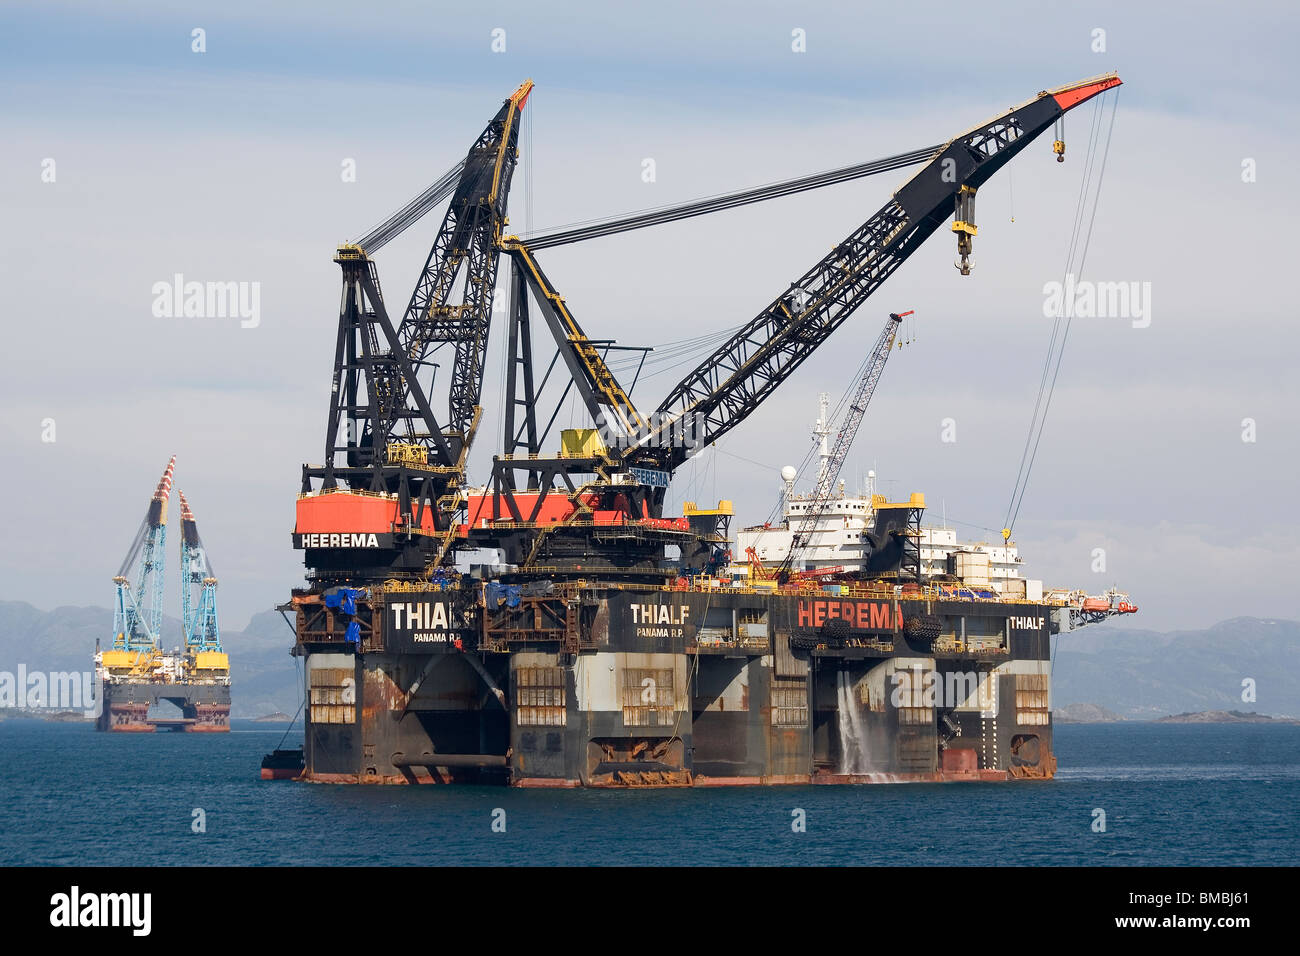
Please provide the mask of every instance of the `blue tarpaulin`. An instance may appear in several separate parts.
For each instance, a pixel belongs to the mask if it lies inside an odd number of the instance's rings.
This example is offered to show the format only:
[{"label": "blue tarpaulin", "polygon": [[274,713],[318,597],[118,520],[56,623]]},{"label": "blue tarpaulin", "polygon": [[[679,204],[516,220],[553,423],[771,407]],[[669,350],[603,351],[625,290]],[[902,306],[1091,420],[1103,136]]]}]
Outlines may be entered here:
[{"label": "blue tarpaulin", "polygon": [[519,606],[521,598],[520,586],[509,585],[489,580],[486,585],[486,602],[489,607],[498,607],[504,602],[507,607],[514,608]]},{"label": "blue tarpaulin", "polygon": [[345,634],[345,642],[356,644],[359,643],[360,627],[359,622],[353,620],[347,626]]},{"label": "blue tarpaulin", "polygon": [[356,598],[365,596],[365,590],[340,587],[331,592],[327,592],[324,597],[324,603],[327,608],[338,609],[345,615],[354,615],[356,611]]}]

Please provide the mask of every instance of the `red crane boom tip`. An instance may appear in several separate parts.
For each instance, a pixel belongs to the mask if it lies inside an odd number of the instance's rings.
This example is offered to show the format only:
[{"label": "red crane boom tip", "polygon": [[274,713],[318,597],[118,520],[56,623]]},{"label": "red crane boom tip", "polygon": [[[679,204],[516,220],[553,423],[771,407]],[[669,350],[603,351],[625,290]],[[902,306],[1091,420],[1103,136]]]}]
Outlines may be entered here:
[{"label": "red crane boom tip", "polygon": [[1116,73],[1109,73],[1050,91],[1047,94],[1052,96],[1063,111],[1068,110],[1091,98],[1117,86],[1122,85],[1122,81]]},{"label": "red crane boom tip", "polygon": [[176,456],[173,454],[158,484],[154,497],[161,500],[167,500],[173,483],[174,467]]},{"label": "red crane boom tip", "polygon": [[534,82],[530,79],[526,79],[510,97],[510,101],[515,105],[517,109],[522,110],[529,96],[534,88]]}]

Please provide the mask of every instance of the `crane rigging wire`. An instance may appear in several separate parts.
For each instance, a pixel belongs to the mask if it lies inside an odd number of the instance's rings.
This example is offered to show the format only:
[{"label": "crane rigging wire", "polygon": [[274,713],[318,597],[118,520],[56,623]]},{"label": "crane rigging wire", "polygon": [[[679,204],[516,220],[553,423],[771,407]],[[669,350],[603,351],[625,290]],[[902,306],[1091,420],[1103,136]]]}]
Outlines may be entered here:
[{"label": "crane rigging wire", "polygon": [[535,119],[537,98],[535,89],[531,92],[532,108],[523,117],[526,150],[524,160],[525,200],[525,229],[532,229],[534,222],[534,175],[533,164]]},{"label": "crane rigging wire", "polygon": [[410,201],[354,242],[369,254],[373,254],[420,219],[454,192],[459,183],[465,160],[461,160]]},{"label": "crane rigging wire", "polygon": [[[1055,352],[1061,325],[1061,315],[1057,314],[1054,319],[1047,349],[1043,359],[1038,390],[1028,432],[1019,465],[1010,503],[1002,527],[1010,529],[1010,521],[1016,495],[1024,476],[1024,470],[1033,436],[1034,426],[1039,417],[1047,385],[1052,356]],[[1067,248],[1065,270],[1068,274],[1072,259],[1074,243],[1073,236],[1078,227],[1079,211],[1085,202],[1086,190],[1091,168],[1091,160],[1095,150],[1095,144],[1101,100],[1099,99],[1093,111],[1083,173],[1079,190],[1071,233],[1071,240]]]},{"label": "crane rigging wire", "polygon": [[[1045,428],[1073,316],[1070,302],[1063,297],[1062,307],[1054,323],[1039,393],[1012,495],[1004,528],[1007,535],[1014,528]],[[1067,281],[1074,265],[1076,281],[1082,276],[1094,226],[1118,105],[1118,91],[1116,91],[1107,128],[1095,185],[1091,188],[1092,206],[1087,216],[1086,234],[1082,230],[1091,175],[1095,160],[1096,133],[1100,127],[1104,95],[1099,99],[1094,114],[1093,135],[1090,139],[1088,156],[1065,270]],[[1059,347],[1056,346],[1057,327],[1061,327]],[[1050,365],[1051,369],[1050,382],[1046,376]],[[1078,251],[1078,262],[1073,262]]]},{"label": "crane rigging wire", "polygon": [[[1050,408],[1065,346],[1068,337],[1072,315],[1068,314],[1063,335],[1061,348],[1058,352],[1050,386],[1043,412],[1043,417],[1025,473],[1025,482],[1021,489],[1012,518],[1012,523],[1018,516],[1029,475],[1032,470],[1044,429],[1047,415]],[[1101,186],[1107,160],[1118,100],[1118,93],[1113,103],[1110,124],[1108,129],[1088,227],[1079,261],[1079,275],[1083,275],[1083,269],[1090,243],[1098,206]]]},{"label": "crane rigging wire", "polygon": [[638,358],[614,359],[607,363],[612,372],[625,373],[634,369],[638,369],[637,382],[649,380],[688,364],[696,363],[700,356],[714,350],[719,342],[732,334],[742,326],[737,326],[663,346],[656,346]]},{"label": "crane rigging wire", "polygon": [[[713,348],[716,342],[742,327],[738,325],[691,338],[650,346],[652,354],[647,356],[646,364],[652,365],[683,354],[694,353]],[[612,369],[625,369],[641,364],[637,357],[613,358],[609,364]]]},{"label": "crane rigging wire", "polygon": [[[916,164],[929,159],[941,148],[941,144],[858,164],[833,169],[794,179],[778,181],[742,190],[708,196],[687,203],[648,208],[634,213],[579,222],[525,235],[525,242],[533,251],[706,214],[856,179]],[[372,255],[453,194],[459,183],[466,161],[461,160],[407,203],[354,242]],[[531,230],[533,222],[532,157],[533,123],[530,116],[524,118],[526,147],[524,176],[526,183],[525,214],[526,226]]]},{"label": "crane rigging wire", "polygon": [[940,144],[858,164],[837,168],[794,179],[774,182],[742,190],[708,196],[685,203],[654,207],[614,217],[582,221],[523,236],[523,241],[533,251],[544,249],[693,217],[852,180],[920,163],[932,158],[944,145]]}]

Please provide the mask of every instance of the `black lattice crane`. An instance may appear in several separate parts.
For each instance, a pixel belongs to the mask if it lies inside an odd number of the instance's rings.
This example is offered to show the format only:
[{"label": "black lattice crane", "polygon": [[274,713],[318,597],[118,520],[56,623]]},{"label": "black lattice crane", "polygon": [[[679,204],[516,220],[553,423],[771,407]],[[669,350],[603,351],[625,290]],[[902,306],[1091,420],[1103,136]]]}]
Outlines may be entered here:
[{"label": "black lattice crane", "polygon": [[[388,536],[380,550],[405,553],[391,565],[410,569],[442,558],[460,506],[465,464],[481,411],[479,404],[502,232],[507,222],[507,198],[517,158],[520,115],[533,86],[529,80],[508,97],[460,162],[414,199],[356,242],[340,245],[335,258],[344,273],[323,465],[303,467],[303,495],[344,490],[397,497],[395,512],[386,523],[379,514],[365,518],[364,527]],[[450,196],[448,208],[404,314],[396,324],[388,313],[372,254]],[[354,531],[356,506],[341,499],[313,504],[305,522],[301,506],[296,533],[308,528],[331,532]],[[448,399],[445,416],[433,408],[434,353],[447,346],[452,355],[444,374]]]}]

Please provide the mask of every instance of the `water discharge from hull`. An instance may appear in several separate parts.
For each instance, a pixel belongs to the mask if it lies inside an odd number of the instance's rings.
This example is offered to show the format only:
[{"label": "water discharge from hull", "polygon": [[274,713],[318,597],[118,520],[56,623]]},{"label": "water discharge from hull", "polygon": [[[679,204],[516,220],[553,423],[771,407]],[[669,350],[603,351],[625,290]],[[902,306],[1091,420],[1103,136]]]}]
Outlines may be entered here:
[{"label": "water discharge from hull", "polygon": [[867,737],[859,706],[855,698],[853,683],[846,671],[839,671],[837,675],[837,722],[839,731],[841,758],[840,774],[857,774],[868,773],[871,769]]}]

